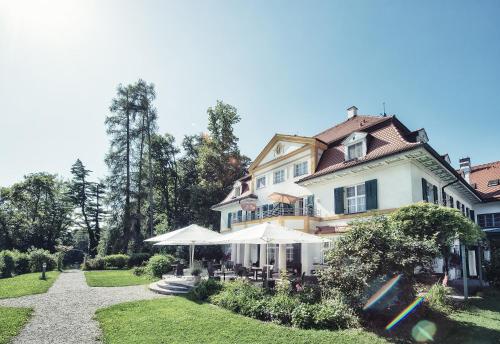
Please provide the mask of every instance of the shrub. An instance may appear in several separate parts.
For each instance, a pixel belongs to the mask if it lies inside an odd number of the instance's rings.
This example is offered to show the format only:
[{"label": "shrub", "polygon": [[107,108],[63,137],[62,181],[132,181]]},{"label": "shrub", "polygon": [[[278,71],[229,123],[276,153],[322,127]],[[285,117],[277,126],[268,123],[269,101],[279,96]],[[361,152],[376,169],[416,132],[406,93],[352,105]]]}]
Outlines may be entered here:
[{"label": "shrub", "polygon": [[269,308],[269,314],[272,321],[282,324],[291,324],[293,310],[300,304],[299,300],[295,297],[287,295],[282,293],[278,293],[270,299],[268,306]]},{"label": "shrub", "polygon": [[83,263],[85,255],[83,251],[81,250],[76,249],[72,249],[65,252],[63,259],[63,265],[66,266],[70,265],[77,264],[79,265]]},{"label": "shrub", "polygon": [[13,253],[15,268],[14,270],[16,275],[24,274],[30,272],[30,260],[28,254],[18,251],[13,251]]},{"label": "shrub", "polygon": [[[221,307],[237,313],[246,313],[247,313],[246,307],[254,300],[258,300],[264,297],[263,289],[255,287],[248,282],[238,279],[238,280],[224,284],[223,290],[210,298],[211,302]],[[245,308],[245,312],[241,311]]]},{"label": "shrub", "polygon": [[318,303],[321,299],[321,290],[319,286],[317,285],[305,285],[302,290],[298,291],[297,292],[297,296],[300,302],[311,304]]},{"label": "shrub", "polygon": [[132,273],[136,276],[142,276],[147,273],[146,268],[143,266],[137,266],[139,267],[135,267],[132,269]]},{"label": "shrub", "polygon": [[134,253],[129,256],[128,265],[129,269],[130,268],[143,265],[143,264],[149,260],[150,256],[150,254],[148,253]]},{"label": "shrub", "polygon": [[114,269],[112,268],[118,269],[122,269],[126,267],[128,263],[129,258],[127,255],[123,254],[116,254],[112,255],[109,255],[104,257],[105,268],[108,269]]},{"label": "shrub", "polygon": [[46,271],[50,271],[55,269],[57,265],[57,262],[54,256],[49,251],[42,249],[32,249],[28,252],[30,263],[30,268],[31,272],[41,272],[43,263],[46,263]]},{"label": "shrub", "polygon": [[441,311],[445,311],[449,309],[450,304],[446,296],[449,294],[449,289],[441,284],[437,283],[430,288],[425,298],[426,301],[430,307],[436,310]]},{"label": "shrub", "polygon": [[86,271],[93,270],[104,270],[105,266],[105,262],[103,258],[98,256],[96,258],[90,259],[85,260],[83,265],[82,268],[84,270],[88,270]]},{"label": "shrub", "polygon": [[200,276],[200,275],[202,271],[200,268],[195,268],[191,271],[191,275],[194,276]]},{"label": "shrub", "polygon": [[205,301],[209,299],[209,297],[218,293],[222,290],[223,286],[222,283],[213,279],[209,279],[207,280],[203,280],[196,286],[191,290],[191,297],[196,300],[201,301]]},{"label": "shrub", "polygon": [[12,252],[6,250],[0,252],[0,278],[6,278],[11,277],[15,269],[15,265],[13,256]]},{"label": "shrub", "polygon": [[174,257],[170,255],[166,255],[156,254],[149,259],[147,266],[147,270],[150,275],[154,277],[161,278],[163,274],[165,274],[171,270],[171,266],[174,260]]},{"label": "shrub", "polygon": [[314,328],[314,316],[318,307],[315,305],[304,303],[300,303],[292,312],[291,324],[295,327],[307,329],[310,328]]},{"label": "shrub", "polygon": [[345,304],[339,297],[334,299],[330,299],[318,304],[314,305],[314,327],[318,329],[343,329],[355,327],[359,327],[359,319],[350,307]]}]

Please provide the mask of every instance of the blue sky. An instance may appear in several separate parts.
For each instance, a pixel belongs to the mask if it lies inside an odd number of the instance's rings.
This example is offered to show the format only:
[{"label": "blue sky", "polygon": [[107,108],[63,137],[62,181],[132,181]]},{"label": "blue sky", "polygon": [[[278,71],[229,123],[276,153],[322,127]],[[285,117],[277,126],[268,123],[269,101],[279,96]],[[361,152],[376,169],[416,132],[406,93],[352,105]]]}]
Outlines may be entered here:
[{"label": "blue sky", "polygon": [[432,146],[442,153],[449,153],[453,162],[466,155],[476,164],[500,159],[500,85],[500,1],[247,1],[88,1],[59,0],[45,1],[0,1],[0,184],[9,185],[27,173],[44,170],[67,177],[72,163],[79,158],[101,178],[107,171],[102,159],[109,146],[103,123],[117,85],[143,78],[157,86],[160,131],[173,133],[180,143],[183,135],[204,131],[206,127],[206,109],[220,99],[237,107],[243,119],[236,129],[242,152],[254,158],[275,132],[311,136],[345,119],[345,108],[355,104],[362,114],[379,114],[385,101],[388,114],[395,114],[411,129],[426,128]]}]

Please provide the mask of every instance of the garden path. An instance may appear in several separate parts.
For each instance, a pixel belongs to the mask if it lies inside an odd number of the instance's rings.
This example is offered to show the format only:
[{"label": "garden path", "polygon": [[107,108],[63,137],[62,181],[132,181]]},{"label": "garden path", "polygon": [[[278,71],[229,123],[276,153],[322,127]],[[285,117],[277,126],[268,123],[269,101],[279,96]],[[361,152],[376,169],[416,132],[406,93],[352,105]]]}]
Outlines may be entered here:
[{"label": "garden path", "polygon": [[83,272],[78,270],[70,270],[62,273],[47,293],[0,300],[0,306],[17,307],[27,307],[34,308],[34,315],[18,336],[14,339],[13,344],[21,344],[34,343],[41,344],[54,343],[77,344],[98,343],[101,332],[97,321],[93,317],[97,309],[111,305],[128,301],[157,298],[162,296],[149,291],[145,285],[122,287],[89,287],[86,283]]}]

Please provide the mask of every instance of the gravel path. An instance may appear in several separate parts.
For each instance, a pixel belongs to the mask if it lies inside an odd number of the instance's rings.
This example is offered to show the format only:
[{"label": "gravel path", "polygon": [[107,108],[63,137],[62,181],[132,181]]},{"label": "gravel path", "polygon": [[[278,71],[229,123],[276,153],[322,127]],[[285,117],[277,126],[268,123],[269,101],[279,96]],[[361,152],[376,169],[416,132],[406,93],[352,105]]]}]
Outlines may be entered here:
[{"label": "gravel path", "polygon": [[92,319],[97,309],[111,305],[128,301],[157,298],[162,296],[149,291],[146,286],[114,287],[89,287],[86,283],[83,272],[78,270],[72,270],[61,273],[51,288],[44,294],[32,295],[16,298],[0,300],[0,306],[21,307],[29,307],[34,308],[34,315],[19,335],[14,339],[13,344],[38,343],[76,343],[99,343],[100,330],[97,321]]}]

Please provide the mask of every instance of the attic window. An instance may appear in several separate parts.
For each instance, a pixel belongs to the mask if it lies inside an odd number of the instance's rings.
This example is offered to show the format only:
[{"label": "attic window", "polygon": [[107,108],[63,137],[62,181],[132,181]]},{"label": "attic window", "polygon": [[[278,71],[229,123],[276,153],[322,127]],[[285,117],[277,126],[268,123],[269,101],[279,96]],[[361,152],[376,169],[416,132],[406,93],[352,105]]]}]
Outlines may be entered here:
[{"label": "attic window", "polygon": [[500,179],[496,179],[492,180],[488,181],[488,182],[487,186],[490,187],[496,186],[500,185]]},{"label": "attic window", "polygon": [[241,188],[242,187],[238,186],[234,188],[234,192],[236,198],[237,197],[241,195]]},{"label": "attic window", "polygon": [[350,160],[362,157],[363,155],[363,142],[360,142],[347,146],[348,152],[348,160]]},{"label": "attic window", "polygon": [[354,132],[345,139],[342,143],[344,147],[344,153],[346,162],[347,161],[355,159],[360,158],[366,155],[367,149],[367,133],[361,132]]}]

